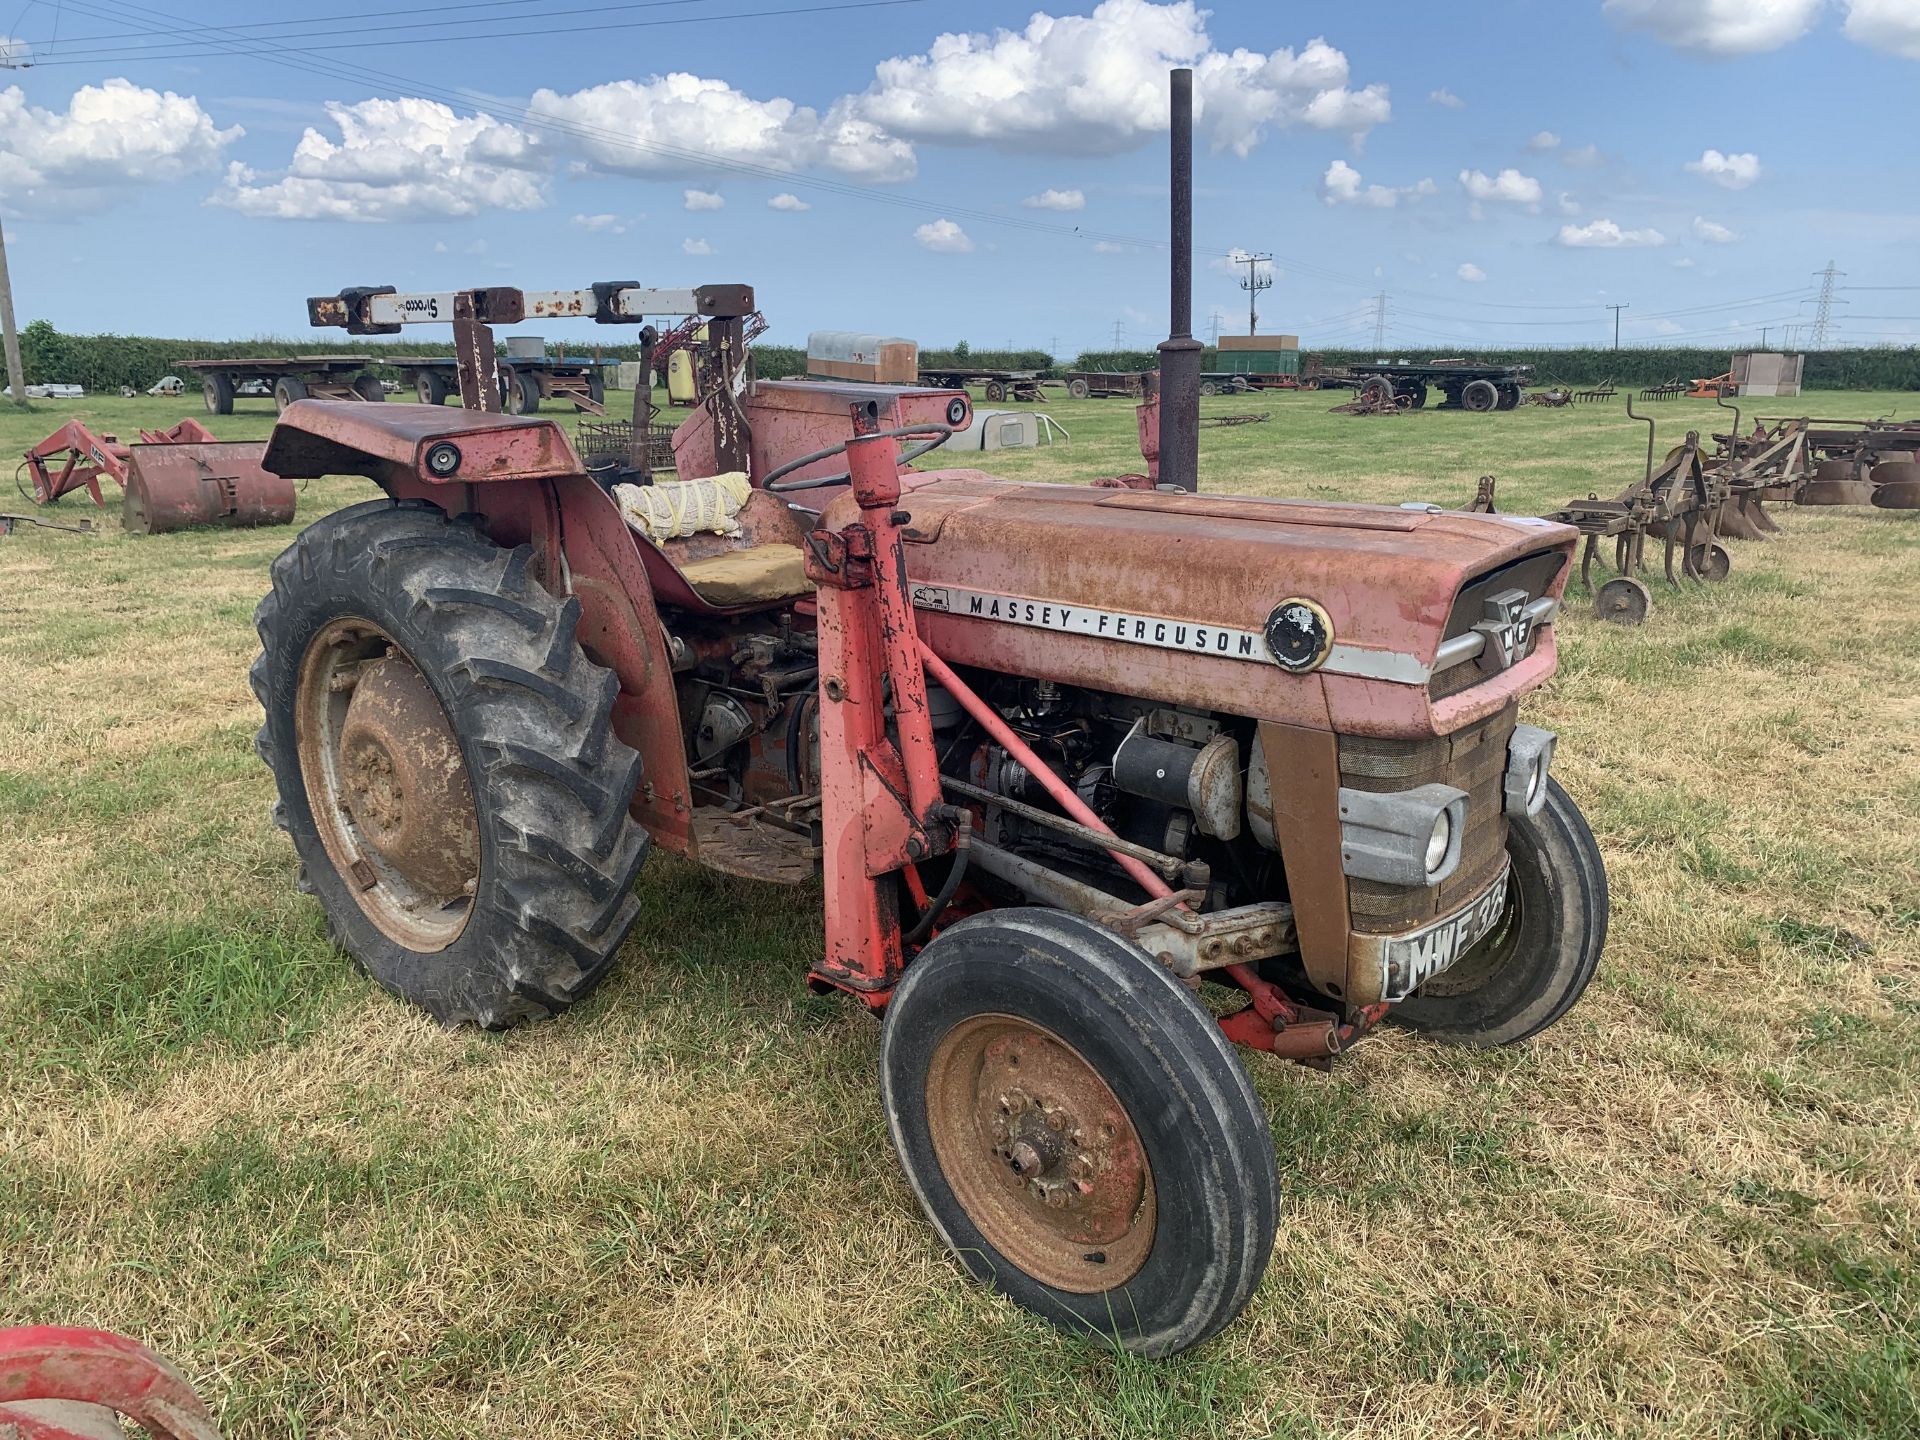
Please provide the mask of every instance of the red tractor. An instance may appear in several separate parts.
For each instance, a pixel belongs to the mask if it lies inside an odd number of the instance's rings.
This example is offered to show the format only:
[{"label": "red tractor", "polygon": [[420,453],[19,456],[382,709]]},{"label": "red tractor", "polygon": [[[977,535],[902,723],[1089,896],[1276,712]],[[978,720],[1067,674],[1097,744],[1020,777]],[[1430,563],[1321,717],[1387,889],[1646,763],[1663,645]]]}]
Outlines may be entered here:
[{"label": "red tractor", "polygon": [[502,1028],[564,1011],[604,978],[638,912],[633,883],[654,843],[731,874],[791,885],[825,872],[824,943],[806,978],[881,1013],[881,1095],[900,1163],[933,1225],[970,1271],[1045,1318],[1151,1356],[1190,1347],[1232,1321],[1257,1286],[1274,1240],[1278,1194],[1273,1136],[1233,1044],[1324,1065],[1387,1017],[1446,1041],[1513,1044],[1559,1019],[1588,985],[1604,943],[1608,894],[1600,855],[1577,807],[1549,775],[1553,736],[1517,721],[1519,703],[1555,671],[1554,621],[1576,533],[1524,518],[1196,494],[1198,346],[1187,333],[1185,133],[1176,74],[1174,338],[1162,346],[1162,391],[1141,408],[1148,473],[1076,486],[1013,483],[925,458],[970,412],[965,392],[751,381],[737,339],[754,300],[744,286],[408,296],[367,289],[312,303],[316,319],[375,334],[432,312],[460,317],[462,358],[491,364],[486,322],[574,314],[610,323],[685,312],[707,316],[704,401],[674,437],[682,481],[585,467],[552,421],[435,407],[293,404],[279,421],[264,463],[282,477],[365,474],[388,495],[316,522],[274,563],[252,675],[283,826],[341,945],[379,982],[445,1022]]}]

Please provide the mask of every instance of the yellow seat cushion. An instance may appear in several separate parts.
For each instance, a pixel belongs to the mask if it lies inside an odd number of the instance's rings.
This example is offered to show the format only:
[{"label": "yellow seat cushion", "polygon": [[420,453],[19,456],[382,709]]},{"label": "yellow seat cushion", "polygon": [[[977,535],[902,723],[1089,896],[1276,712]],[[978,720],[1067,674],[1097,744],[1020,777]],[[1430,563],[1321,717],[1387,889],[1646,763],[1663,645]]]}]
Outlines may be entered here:
[{"label": "yellow seat cushion", "polygon": [[804,556],[799,547],[786,544],[767,544],[734,550],[679,566],[681,577],[704,602],[723,607],[773,602],[810,593],[813,587],[805,575]]}]

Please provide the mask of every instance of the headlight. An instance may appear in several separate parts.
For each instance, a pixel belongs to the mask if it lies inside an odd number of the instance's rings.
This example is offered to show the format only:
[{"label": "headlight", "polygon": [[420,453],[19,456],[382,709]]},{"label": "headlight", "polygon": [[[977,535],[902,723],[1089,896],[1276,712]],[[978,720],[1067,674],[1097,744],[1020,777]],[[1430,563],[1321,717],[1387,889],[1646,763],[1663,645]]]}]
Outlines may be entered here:
[{"label": "headlight", "polygon": [[1468,797],[1463,790],[1437,783],[1397,792],[1371,792],[1342,787],[1339,792],[1343,872],[1350,877],[1409,887],[1432,886],[1441,883],[1458,868]]},{"label": "headlight", "polygon": [[1435,819],[1427,844],[1424,859],[1425,870],[1430,877],[1444,865],[1451,846],[1453,825],[1450,812],[1443,810]]},{"label": "headlight", "polygon": [[461,451],[453,443],[442,441],[427,447],[424,458],[426,468],[434,477],[443,478],[451,476],[458,470],[462,459]]},{"label": "headlight", "polygon": [[1503,783],[1505,807],[1509,815],[1536,815],[1544,805],[1548,791],[1548,776],[1558,737],[1541,728],[1516,724],[1509,746],[1508,760]]}]

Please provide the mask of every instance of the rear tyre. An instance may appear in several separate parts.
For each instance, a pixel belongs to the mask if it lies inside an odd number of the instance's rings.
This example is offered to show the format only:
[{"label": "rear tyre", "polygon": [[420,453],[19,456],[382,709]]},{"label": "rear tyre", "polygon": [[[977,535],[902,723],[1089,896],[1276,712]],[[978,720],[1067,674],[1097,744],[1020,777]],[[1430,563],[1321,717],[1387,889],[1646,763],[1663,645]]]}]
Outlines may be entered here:
[{"label": "rear tyre", "polygon": [[1508,848],[1512,866],[1507,914],[1498,928],[1389,1013],[1396,1022],[1440,1040],[1480,1047],[1513,1044],[1540,1032],[1563,1016],[1590,983],[1604,946],[1609,912],[1607,878],[1598,847],[1579,809],[1557,782],[1548,777],[1548,799],[1537,816],[1510,815]]},{"label": "rear tyre", "polygon": [[276,410],[283,413],[292,403],[308,397],[308,390],[304,381],[294,377],[282,377],[273,384],[273,394]]},{"label": "rear tyre", "polygon": [[234,392],[231,378],[223,372],[214,372],[206,377],[203,383],[203,402],[208,413],[218,415],[230,415],[233,410]]},{"label": "rear tyre", "polygon": [[1065,912],[1015,907],[972,917],[945,929],[909,966],[887,1009],[879,1074],[890,1133],[910,1183],[934,1227],[970,1272],[1025,1308],[1068,1330],[1153,1358],[1174,1353],[1214,1335],[1244,1308],[1267,1265],[1275,1233],[1279,1189],[1268,1121],[1218,1024],[1170,973],[1110,931]]},{"label": "rear tyre", "polygon": [[1375,375],[1367,378],[1360,387],[1359,396],[1362,401],[1377,405],[1390,405],[1395,403],[1395,386],[1390,378]]},{"label": "rear tyre", "polygon": [[1090,385],[1083,379],[1073,379],[1068,384],[1068,393],[1072,398],[1082,400],[1090,397]]},{"label": "rear tyre", "polygon": [[1007,397],[1006,387],[1001,382],[988,382],[984,388],[984,399],[989,403],[1003,403]]},{"label": "rear tyre", "polygon": [[304,883],[320,899],[335,939],[375,980],[443,1021],[498,1029],[558,1013],[588,994],[604,977],[639,910],[631,889],[650,843],[627,809],[640,779],[640,757],[609,732],[617,679],[586,660],[575,638],[579,600],[556,601],[529,573],[530,548],[503,549],[428,504],[377,501],[340,511],[308,528],[272,565],[272,589],[255,612],[263,649],[249,677],[267,718],[255,746],[277,780],[274,819],[293,839]]},{"label": "rear tyre", "polygon": [[422,371],[415,376],[415,392],[419,404],[436,406],[443,405],[449,392],[448,386],[444,377],[429,371]]},{"label": "rear tyre", "polygon": [[1478,413],[1491,412],[1498,405],[1500,397],[1497,387],[1490,381],[1482,379],[1469,382],[1460,390],[1460,405],[1467,410]]},{"label": "rear tyre", "polygon": [[590,374],[588,378],[588,397],[595,404],[605,406],[605,380],[602,371],[596,367]]},{"label": "rear tyre", "polygon": [[521,403],[517,414],[536,414],[541,409],[542,395],[539,378],[532,373],[523,373],[518,376],[521,399]]},{"label": "rear tyre", "polygon": [[1429,393],[1428,387],[1423,383],[1416,382],[1400,393],[1406,397],[1410,408],[1417,410],[1424,409],[1428,401]]},{"label": "rear tyre", "polygon": [[1219,388],[1215,381],[1203,380],[1199,387],[1199,394],[1204,397],[1216,396],[1219,392]]},{"label": "rear tyre", "polygon": [[1505,412],[1518,408],[1523,398],[1523,392],[1519,386],[1510,384],[1498,386],[1497,408]]},{"label": "rear tyre", "polygon": [[361,400],[369,402],[385,402],[385,392],[378,378],[369,374],[364,374],[355,378],[351,383],[351,389]]}]

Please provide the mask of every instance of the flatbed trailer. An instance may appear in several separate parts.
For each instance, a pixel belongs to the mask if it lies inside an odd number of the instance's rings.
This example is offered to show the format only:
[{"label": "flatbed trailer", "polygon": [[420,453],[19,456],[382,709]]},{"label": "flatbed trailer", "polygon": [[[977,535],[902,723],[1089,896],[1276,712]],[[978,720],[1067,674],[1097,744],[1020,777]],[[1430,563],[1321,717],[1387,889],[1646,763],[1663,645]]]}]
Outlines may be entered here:
[{"label": "flatbed trailer", "polygon": [[[562,357],[555,359],[534,359],[503,356],[498,360],[505,396],[505,412],[513,415],[538,412],[543,399],[571,403],[577,412],[604,415],[605,386],[602,365],[587,357]],[[418,357],[390,362],[402,368],[420,403],[436,405],[459,393],[457,359],[450,357]]]},{"label": "flatbed trailer", "polygon": [[1011,370],[976,368],[930,368],[921,366],[917,380],[921,386],[937,389],[964,389],[974,385],[982,386],[988,403],[1000,403],[1010,399],[1032,403],[1046,403],[1042,385],[1042,372],[1038,370]]},{"label": "flatbed trailer", "polygon": [[[232,414],[235,397],[248,385],[264,385],[281,413],[294,401],[305,398],[376,402],[385,400],[385,390],[374,371],[377,366],[398,370],[421,404],[440,404],[457,391],[457,362],[453,356],[310,355],[286,357],[231,357],[220,359],[174,361],[173,369],[201,377],[205,408],[212,414]],[[580,412],[604,414],[604,382],[600,364],[582,356],[554,359],[502,357],[499,365],[506,413],[533,413],[545,399],[568,400]]]},{"label": "flatbed trailer", "polygon": [[1388,394],[1400,408],[1424,409],[1434,388],[1444,395],[1443,405],[1478,412],[1515,409],[1523,402],[1525,386],[1531,382],[1533,367],[1525,365],[1487,364],[1447,360],[1421,363],[1382,361],[1341,367],[1325,367],[1311,356],[1300,378],[1302,384],[1322,388],[1353,388],[1363,393]]}]

